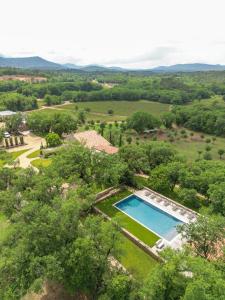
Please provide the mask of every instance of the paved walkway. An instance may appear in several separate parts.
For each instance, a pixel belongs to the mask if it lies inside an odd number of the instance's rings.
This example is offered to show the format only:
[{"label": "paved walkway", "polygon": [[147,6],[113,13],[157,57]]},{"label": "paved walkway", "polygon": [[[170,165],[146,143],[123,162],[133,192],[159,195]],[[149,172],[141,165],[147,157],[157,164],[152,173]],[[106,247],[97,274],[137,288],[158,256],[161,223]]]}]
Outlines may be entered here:
[{"label": "paved walkway", "polygon": [[35,151],[39,150],[41,145],[41,144],[45,145],[45,140],[42,138],[31,134],[29,135],[24,137],[24,142],[25,140],[26,145],[20,147],[12,148],[14,149],[10,149],[7,151],[12,153],[15,152],[22,150],[28,150],[16,158],[17,162],[18,160],[18,165],[22,168],[27,168],[32,166],[32,167],[37,170],[39,170],[31,165],[31,163],[32,161],[36,159],[37,159],[37,157],[33,158],[28,158],[27,156]]}]

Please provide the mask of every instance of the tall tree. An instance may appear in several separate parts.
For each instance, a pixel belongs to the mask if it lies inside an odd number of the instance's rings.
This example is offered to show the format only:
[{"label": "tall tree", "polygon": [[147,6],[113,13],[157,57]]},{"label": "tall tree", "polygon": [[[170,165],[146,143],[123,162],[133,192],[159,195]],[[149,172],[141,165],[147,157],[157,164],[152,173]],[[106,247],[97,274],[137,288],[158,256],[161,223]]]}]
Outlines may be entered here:
[{"label": "tall tree", "polygon": [[182,234],[182,235],[189,243],[194,253],[206,259],[212,259],[216,255],[218,250],[218,246],[224,242],[225,236],[225,221],[223,217],[215,216],[209,216],[211,217],[200,215],[196,222],[187,223],[183,225],[178,229]]}]

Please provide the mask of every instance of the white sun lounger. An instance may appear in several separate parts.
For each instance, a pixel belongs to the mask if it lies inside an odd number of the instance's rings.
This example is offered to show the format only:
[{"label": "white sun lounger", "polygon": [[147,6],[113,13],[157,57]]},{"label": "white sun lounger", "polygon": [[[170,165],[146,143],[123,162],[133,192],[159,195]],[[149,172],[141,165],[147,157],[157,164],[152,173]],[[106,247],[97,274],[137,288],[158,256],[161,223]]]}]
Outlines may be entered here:
[{"label": "white sun lounger", "polygon": [[178,210],[178,206],[177,205],[173,205],[172,208],[173,211],[177,211]]},{"label": "white sun lounger", "polygon": [[169,201],[165,200],[164,202],[164,206],[168,206],[170,204]]},{"label": "white sun lounger", "polygon": [[157,198],[156,196],[156,200],[158,203],[162,202],[162,199],[161,198]]},{"label": "white sun lounger", "polygon": [[195,216],[194,214],[190,214],[186,217],[190,220],[192,220],[196,217]]},{"label": "white sun lounger", "polygon": [[164,248],[165,245],[162,239],[156,242],[156,247],[157,249],[161,249]]},{"label": "white sun lounger", "polygon": [[180,209],[180,213],[182,216],[186,214],[186,210],[184,209]]}]

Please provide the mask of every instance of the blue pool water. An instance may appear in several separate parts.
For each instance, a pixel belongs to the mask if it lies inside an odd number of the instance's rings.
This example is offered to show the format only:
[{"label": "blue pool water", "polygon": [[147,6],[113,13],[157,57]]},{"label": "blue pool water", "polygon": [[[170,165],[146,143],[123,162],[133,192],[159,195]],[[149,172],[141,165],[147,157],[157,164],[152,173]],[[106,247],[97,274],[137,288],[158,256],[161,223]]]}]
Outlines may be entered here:
[{"label": "blue pool water", "polygon": [[169,241],[173,239],[177,234],[176,226],[183,223],[183,222],[179,220],[167,213],[143,200],[135,195],[132,195],[127,198],[117,203],[115,206],[116,207],[146,227],[150,230],[155,232],[155,233]]}]

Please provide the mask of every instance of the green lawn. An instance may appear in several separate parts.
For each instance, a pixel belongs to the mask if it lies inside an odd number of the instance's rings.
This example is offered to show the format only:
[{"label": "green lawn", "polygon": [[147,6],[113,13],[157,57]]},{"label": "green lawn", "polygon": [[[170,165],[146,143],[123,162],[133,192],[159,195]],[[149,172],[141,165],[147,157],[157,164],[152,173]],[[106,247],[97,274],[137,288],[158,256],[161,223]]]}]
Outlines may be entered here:
[{"label": "green lawn", "polygon": [[26,157],[30,158],[34,158],[39,157],[40,153],[40,150],[37,150],[31,153]]},{"label": "green lawn", "polygon": [[40,158],[33,160],[31,163],[34,167],[39,168],[44,167],[48,167],[52,162],[52,160],[50,159],[45,159]]},{"label": "green lawn", "polygon": [[[31,111],[26,113],[30,114],[34,113],[51,115],[58,113],[59,114],[65,113],[75,118],[76,120],[78,112],[72,109],[66,108],[66,104],[65,106],[61,106],[61,109],[59,106],[59,109],[55,108],[47,108],[42,110],[36,111]],[[107,114],[100,114],[93,112],[91,112],[86,114],[87,118],[87,120],[90,120],[104,122],[112,122],[116,120],[119,121],[125,120],[127,118],[123,116],[117,116],[115,115],[111,116]]]},{"label": "green lawn", "polygon": [[144,279],[145,279],[148,274],[153,270],[158,263],[158,262],[146,253],[127,238],[121,234],[121,237],[120,242],[117,246],[120,252],[120,254],[117,258],[126,269],[137,278]]},{"label": "green lawn", "polygon": [[14,160],[21,155],[29,150],[30,149],[23,149],[25,150],[14,151],[16,152],[11,152],[13,159]]},{"label": "green lawn", "polygon": [[153,246],[158,239],[159,239],[159,237],[126,215],[114,207],[113,204],[131,194],[132,193],[126,190],[125,190],[98,203],[97,203],[96,207],[98,208],[113,219],[117,221],[121,227],[125,228],[127,230],[135,236],[146,244],[150,246]]},{"label": "green lawn", "polygon": [[85,102],[79,102],[74,104],[70,104],[62,106],[61,107],[66,110],[75,111],[75,106],[78,106],[79,109],[83,109],[88,108],[90,109],[90,113],[100,113],[108,115],[107,114],[108,110],[111,109],[114,111],[114,121],[116,116],[129,116],[135,112],[138,111],[145,111],[157,116],[161,115],[164,112],[169,111],[170,104],[163,104],[161,103],[142,100],[139,101],[107,101]]}]

